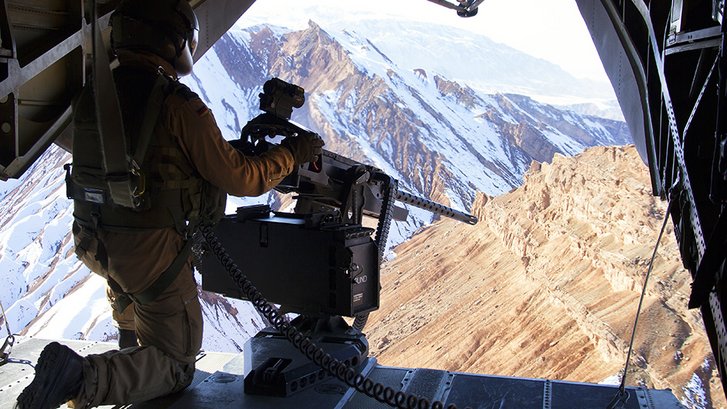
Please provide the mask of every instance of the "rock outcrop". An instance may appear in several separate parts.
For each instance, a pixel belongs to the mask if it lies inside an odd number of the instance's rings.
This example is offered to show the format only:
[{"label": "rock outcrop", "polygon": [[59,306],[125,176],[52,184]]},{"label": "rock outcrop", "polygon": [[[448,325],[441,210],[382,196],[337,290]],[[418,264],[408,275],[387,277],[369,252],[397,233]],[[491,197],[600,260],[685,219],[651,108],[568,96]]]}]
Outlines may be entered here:
[{"label": "rock outcrop", "polygon": [[[372,351],[382,364],[434,368],[481,373],[599,382],[618,374],[624,365],[635,314],[651,255],[663,221],[666,205],[651,195],[647,170],[633,147],[595,147],[573,158],[556,155],[552,163],[533,163],[522,187],[494,199],[479,193],[472,208],[481,220],[475,227],[444,220],[430,227],[396,249],[397,257],[383,267],[381,310],[374,312],[367,328]],[[692,394],[686,385],[698,379],[717,408],[724,405],[724,397],[699,314],[686,308],[691,278],[681,265],[672,227],[668,224],[654,263],[638,327],[628,383],[675,390],[675,394],[689,404]]]}]

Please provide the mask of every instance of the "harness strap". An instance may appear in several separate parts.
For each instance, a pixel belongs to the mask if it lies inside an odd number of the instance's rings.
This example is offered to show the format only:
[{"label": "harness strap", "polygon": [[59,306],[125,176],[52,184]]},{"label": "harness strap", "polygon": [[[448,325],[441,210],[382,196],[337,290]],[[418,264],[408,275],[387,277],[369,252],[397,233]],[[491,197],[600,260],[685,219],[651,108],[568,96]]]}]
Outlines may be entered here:
[{"label": "harness strap", "polygon": [[[105,182],[107,183],[113,202],[133,209],[139,206],[136,184],[132,177],[126,155],[126,142],[122,117],[118,97],[111,72],[109,60],[97,19],[96,1],[92,2],[94,20],[92,29],[93,57],[93,80],[94,100],[98,122],[98,130],[101,136],[102,160],[106,174]],[[134,171],[139,169],[130,169]]]},{"label": "harness strap", "polygon": [[[107,280],[108,284],[115,294],[115,298],[112,306],[117,312],[121,313],[133,302],[140,304],[144,304],[152,302],[162,293],[166,290],[177,277],[191,254],[192,242],[191,238],[186,240],[184,245],[172,262],[147,289],[135,294],[126,293],[118,283],[118,282],[108,275]],[[108,257],[105,245],[96,236],[93,230],[79,223],[80,231],[76,232],[79,242],[76,246],[76,253],[80,258],[85,254],[93,240],[96,240],[96,252],[95,257],[106,271],[108,268]]]},{"label": "harness strap", "polygon": [[168,288],[177,277],[191,254],[192,239],[188,239],[183,247],[172,262],[162,274],[145,290],[134,294],[125,293],[121,287],[116,281],[109,277],[108,282],[113,291],[118,294],[113,307],[118,311],[121,312],[132,302],[143,305],[153,301]]},{"label": "harness strap", "polygon": [[147,104],[147,111],[142,123],[140,130],[140,137],[135,151],[133,157],[134,162],[139,166],[143,162],[149,145],[152,138],[154,128],[157,122],[161,108],[167,93],[165,90],[169,81],[163,74],[159,73],[154,84],[149,98]]},{"label": "harness strap", "polygon": [[132,302],[131,298],[123,290],[117,282],[110,277],[108,277],[107,280],[109,286],[113,290],[114,294],[114,299],[112,307],[116,312],[121,313],[129,306]]},{"label": "harness strap", "polygon": [[[189,199],[186,199],[185,192],[181,189],[172,189],[152,193],[155,205],[145,212],[136,212],[132,210],[108,205],[100,205],[82,200],[77,197],[70,197],[77,200],[74,205],[74,216],[78,223],[93,230],[99,228],[110,231],[134,231],[170,227],[174,228],[183,236],[189,229],[184,221],[194,219],[198,214],[198,209],[194,209],[190,200],[201,200],[198,196],[202,193],[190,188]],[[97,221],[93,221],[92,212],[97,213]],[[69,185],[73,184],[72,180]]]}]

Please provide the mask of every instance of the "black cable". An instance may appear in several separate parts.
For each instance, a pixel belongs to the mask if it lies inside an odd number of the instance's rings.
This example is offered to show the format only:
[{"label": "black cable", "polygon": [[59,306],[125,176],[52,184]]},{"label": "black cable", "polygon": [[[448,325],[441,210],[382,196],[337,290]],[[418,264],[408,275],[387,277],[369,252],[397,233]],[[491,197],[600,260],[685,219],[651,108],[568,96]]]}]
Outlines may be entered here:
[{"label": "black cable", "polygon": [[[430,403],[427,399],[408,394],[402,391],[396,391],[390,387],[374,381],[356,372],[353,368],[333,357],[287,321],[279,309],[271,305],[249,279],[242,272],[217,238],[210,226],[201,226],[200,230],[211,250],[219,260],[246,297],[263,316],[279,331],[302,353],[311,361],[344,383],[362,393],[380,402],[396,408],[405,409],[445,409],[444,403],[437,401]],[[446,409],[457,409],[456,405],[450,404]]]},{"label": "black cable", "polygon": [[640,297],[634,322],[624,369],[620,385],[617,393],[607,407],[607,409],[612,409],[622,407],[627,402],[629,395],[625,389],[627,373],[631,356],[633,351],[633,346],[640,314],[645,296],[649,278],[652,272],[654,263],[669,217],[672,201],[667,204],[665,212],[664,220],[651,257]]}]

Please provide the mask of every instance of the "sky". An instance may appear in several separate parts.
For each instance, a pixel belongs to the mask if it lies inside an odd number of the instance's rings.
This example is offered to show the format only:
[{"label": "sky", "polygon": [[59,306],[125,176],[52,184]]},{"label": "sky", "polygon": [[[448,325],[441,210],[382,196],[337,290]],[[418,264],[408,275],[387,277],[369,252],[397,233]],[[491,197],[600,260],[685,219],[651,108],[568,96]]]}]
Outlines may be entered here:
[{"label": "sky", "polygon": [[367,0],[363,1],[343,0],[257,0],[239,22],[240,26],[269,23],[295,28],[304,28],[309,20],[350,20],[353,25],[356,20],[364,18],[402,18],[453,26],[480,34],[536,57],[555,63],[576,77],[608,81],[585,24],[578,10],[575,0],[487,0],[480,6],[478,15],[471,18],[459,18],[455,12],[425,0]]}]

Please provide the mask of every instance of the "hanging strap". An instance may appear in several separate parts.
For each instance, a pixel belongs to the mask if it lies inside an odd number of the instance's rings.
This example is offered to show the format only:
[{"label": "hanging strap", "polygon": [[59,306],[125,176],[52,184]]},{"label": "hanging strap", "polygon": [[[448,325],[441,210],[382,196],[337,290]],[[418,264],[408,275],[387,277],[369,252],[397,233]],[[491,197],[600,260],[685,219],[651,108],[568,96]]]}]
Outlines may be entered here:
[{"label": "hanging strap", "polygon": [[614,396],[605,409],[620,409],[625,408],[630,396],[629,392],[626,389],[626,378],[628,374],[630,359],[633,352],[633,348],[639,319],[647,289],[649,279],[652,272],[659,247],[669,219],[671,207],[675,202],[670,200],[665,211],[664,220],[653,250],[644,281],[636,312],[629,344],[629,346],[619,388]]},{"label": "hanging strap", "polygon": [[139,166],[135,163],[128,163],[126,142],[119,101],[112,75],[106,49],[98,22],[97,7],[97,1],[93,1],[91,5],[93,9],[93,38],[93,81],[94,97],[104,168],[106,172],[106,180],[113,203],[127,207],[136,208],[141,205],[140,196],[137,187],[137,180],[140,175]]}]

